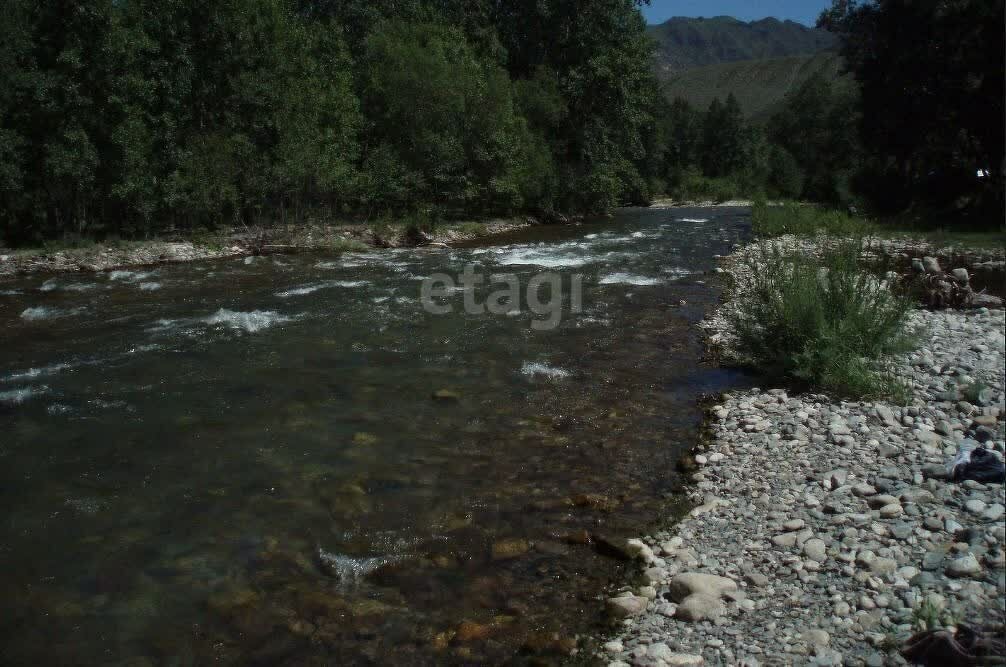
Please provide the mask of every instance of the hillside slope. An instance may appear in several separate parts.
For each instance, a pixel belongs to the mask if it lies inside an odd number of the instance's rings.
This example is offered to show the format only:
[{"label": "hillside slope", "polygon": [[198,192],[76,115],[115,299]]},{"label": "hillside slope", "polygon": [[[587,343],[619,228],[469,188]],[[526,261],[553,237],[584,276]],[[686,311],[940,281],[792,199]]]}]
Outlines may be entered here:
[{"label": "hillside slope", "polygon": [[820,74],[829,79],[842,78],[842,59],[836,52],[827,51],[811,56],[798,56],[782,58],[725,63],[690,69],[665,78],[664,91],[669,99],[684,98],[697,108],[704,109],[716,98],[725,99],[730,93],[734,94],[747,117],[757,121],[764,120],[773,113],[786,95],[795,90],[814,74]]},{"label": "hillside slope", "polygon": [[811,55],[837,47],[837,37],[826,31],[812,28],[793,22],[768,18],[748,23],[729,17],[722,16],[714,18],[673,18],[662,24],[648,27],[648,33],[657,43],[657,71],[664,75],[676,74],[686,69],[720,63]]}]

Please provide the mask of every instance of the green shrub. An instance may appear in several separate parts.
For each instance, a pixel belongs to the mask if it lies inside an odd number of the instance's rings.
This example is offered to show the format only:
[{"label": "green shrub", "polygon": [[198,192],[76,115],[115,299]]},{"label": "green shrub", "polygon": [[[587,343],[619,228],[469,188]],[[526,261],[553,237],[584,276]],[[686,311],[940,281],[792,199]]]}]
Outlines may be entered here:
[{"label": "green shrub", "polygon": [[905,325],[912,304],[909,299],[891,291],[887,285],[861,268],[859,262],[861,243],[850,241],[828,251],[818,260],[784,251],[774,244],[764,244],[748,260],[746,278],[739,279],[734,305],[729,316],[737,341],[737,352],[747,361],[764,372],[785,377],[802,385],[851,397],[888,395],[904,399],[907,389],[891,377],[874,369],[881,355],[908,349],[910,341]]}]

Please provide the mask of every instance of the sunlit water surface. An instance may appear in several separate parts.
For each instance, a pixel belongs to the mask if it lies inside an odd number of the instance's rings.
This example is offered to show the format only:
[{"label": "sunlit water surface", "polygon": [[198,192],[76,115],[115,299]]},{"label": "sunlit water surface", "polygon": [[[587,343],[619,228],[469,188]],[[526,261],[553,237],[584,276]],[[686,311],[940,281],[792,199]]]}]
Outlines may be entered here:
[{"label": "sunlit water surface", "polygon": [[[603,618],[600,592],[621,574],[620,563],[581,543],[585,535],[636,535],[674,503],[674,462],[694,444],[700,419],[697,398],[741,381],[735,374],[701,363],[702,347],[694,325],[717,300],[713,260],[748,233],[747,209],[622,210],[613,220],[521,231],[480,247],[243,259],[81,275],[42,276],[0,282],[0,660],[5,664],[273,664],[511,662],[562,656],[576,634],[596,630]],[[460,289],[438,300],[454,313],[429,315],[419,301],[422,278],[438,273],[459,274],[467,263],[483,274],[516,273],[523,289],[539,271],[560,274],[566,304],[557,329],[537,332],[530,323],[543,318],[517,303],[509,314],[465,314]],[[572,275],[583,276],[582,313],[570,313]],[[480,303],[501,286],[482,285],[473,299]],[[440,389],[458,396],[435,401]]]}]

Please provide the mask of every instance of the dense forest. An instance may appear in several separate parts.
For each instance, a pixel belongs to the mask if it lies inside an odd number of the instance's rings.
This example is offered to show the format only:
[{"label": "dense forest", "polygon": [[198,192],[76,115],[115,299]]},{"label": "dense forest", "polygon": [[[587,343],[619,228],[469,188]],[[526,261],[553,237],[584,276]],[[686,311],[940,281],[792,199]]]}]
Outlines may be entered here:
[{"label": "dense forest", "polygon": [[680,197],[780,196],[898,210],[926,197],[935,205],[1001,206],[1003,166],[1003,0],[836,2],[821,24],[838,35],[857,85],[845,86],[814,76],[763,126],[746,123],[735,99],[715,100],[707,110],[664,99],[654,73],[653,46],[635,0],[408,0],[392,3],[312,0],[7,0],[0,22],[0,238],[14,244],[64,235],[137,237],[222,224],[296,222],[310,216],[363,218],[421,212],[436,217],[516,213],[598,212],[665,193]]},{"label": "dense forest", "polygon": [[364,0],[65,0],[61,1],[7,0],[0,24],[0,227],[9,242],[67,232],[132,235],[221,223],[300,219],[308,211],[370,215],[428,208],[440,215],[569,210],[602,211],[625,201],[645,201],[657,188],[654,144],[657,90],[643,20],[633,0],[562,0],[544,3],[519,0],[417,0],[379,4]]}]

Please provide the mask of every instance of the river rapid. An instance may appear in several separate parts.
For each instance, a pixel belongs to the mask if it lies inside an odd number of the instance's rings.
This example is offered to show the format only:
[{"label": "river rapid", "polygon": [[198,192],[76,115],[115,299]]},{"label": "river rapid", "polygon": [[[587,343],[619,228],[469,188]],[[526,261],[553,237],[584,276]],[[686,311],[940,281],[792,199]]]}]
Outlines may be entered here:
[{"label": "river rapid", "polygon": [[[749,235],[749,210],[741,208],[624,209],[610,219],[573,226],[530,228],[465,248],[280,256],[161,266],[108,273],[38,276],[0,282],[0,664],[354,664],[519,663],[540,658],[558,661],[603,621],[602,590],[622,574],[622,565],[586,538],[641,534],[681,496],[674,464],[696,442],[701,416],[697,399],[744,382],[736,373],[705,363],[697,323],[719,298],[713,260]],[[475,275],[516,275],[521,294],[494,312],[466,312],[465,300],[484,305],[500,285],[437,290],[430,302],[450,313],[432,314],[420,298],[424,280],[444,273],[459,283],[467,265]],[[553,274],[542,289],[562,306],[553,329],[541,324],[555,314],[529,308],[526,289],[542,273]]]}]

